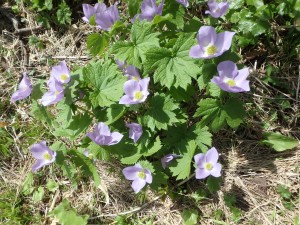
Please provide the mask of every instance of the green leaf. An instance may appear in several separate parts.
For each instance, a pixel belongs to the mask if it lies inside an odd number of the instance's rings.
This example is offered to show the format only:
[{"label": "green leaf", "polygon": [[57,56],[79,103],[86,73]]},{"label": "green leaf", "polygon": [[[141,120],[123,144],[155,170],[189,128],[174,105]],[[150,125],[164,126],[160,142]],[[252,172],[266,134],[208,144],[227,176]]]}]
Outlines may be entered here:
[{"label": "green leaf", "polygon": [[184,210],[181,215],[183,220],[184,225],[196,225],[198,222],[198,215],[199,217],[197,210],[190,209],[188,210]]},{"label": "green leaf", "polygon": [[128,65],[129,63],[141,69],[142,64],[145,60],[145,52],[150,49],[154,47],[159,47],[159,39],[156,37],[160,34],[152,31],[151,23],[144,21],[146,20],[140,21],[136,19],[131,29],[130,37],[130,41],[122,41],[116,42],[113,46],[112,50],[115,55],[115,58],[121,61],[126,61]]},{"label": "green leaf", "polygon": [[162,86],[167,86],[170,90],[171,86],[180,87],[184,88],[186,90],[188,85],[191,84],[191,78],[196,78],[201,71],[199,67],[195,64],[193,59],[189,56],[189,51],[191,47],[195,43],[194,36],[189,34],[182,34],[176,41],[172,49],[160,48],[159,47],[153,48],[146,52],[146,60],[144,64],[145,68],[144,74],[154,71],[154,82],[157,83],[159,82]]},{"label": "green leaf", "polygon": [[110,106],[107,110],[107,116],[108,120],[106,122],[107,125],[109,125],[115,122],[121,118],[124,114],[126,111],[126,107],[124,105],[118,104],[114,104]]},{"label": "green leaf", "polygon": [[55,131],[53,133],[54,135],[59,137],[62,136],[67,136],[71,138],[73,140],[79,135],[86,130],[89,126],[92,120],[92,118],[88,115],[90,114],[84,113],[86,114],[81,114],[73,116],[71,120],[69,121],[69,125],[66,127],[60,126],[56,127]]},{"label": "green leaf", "polygon": [[159,136],[157,136],[155,140],[156,141],[151,141],[149,144],[145,145],[145,143],[141,142],[140,143],[138,146],[137,151],[135,154],[127,157],[123,157],[120,161],[124,164],[134,164],[143,156],[150,156],[154,154],[160,150],[162,146],[161,143]]},{"label": "green leaf", "polygon": [[179,121],[176,117],[176,115],[173,111],[179,107],[178,105],[174,103],[172,99],[168,96],[165,96],[165,94],[159,94],[161,95],[156,94],[155,96],[150,99],[149,103],[151,107],[149,108],[141,119],[142,123],[153,131],[155,130],[155,128],[159,130],[162,129],[167,129],[168,125],[171,125]]},{"label": "green leaf", "polygon": [[30,174],[29,172],[25,179],[22,187],[22,192],[24,195],[28,195],[32,193],[34,189],[34,185],[32,184],[34,184],[33,175],[31,171]]},{"label": "green leaf", "polygon": [[213,76],[217,74],[217,69],[215,64],[204,64],[201,68],[201,72],[199,77],[197,81],[198,81],[198,85],[200,90],[204,89],[210,82],[213,77]]},{"label": "green leaf", "polygon": [[247,5],[251,5],[256,7],[257,8],[258,8],[262,6],[264,6],[264,2],[261,0],[246,0]]},{"label": "green leaf", "polygon": [[52,116],[50,114],[43,105],[39,104],[37,101],[33,101],[31,105],[31,109],[30,114],[37,119],[41,120],[40,121],[48,123],[51,127],[52,125]]},{"label": "green leaf", "polygon": [[199,148],[200,148],[202,152],[206,152],[209,146],[210,147],[212,144],[212,134],[208,131],[208,127],[202,127],[200,123],[196,123],[195,125],[191,127],[188,133],[188,138],[194,140]]},{"label": "green leaf", "polygon": [[103,146],[101,146],[93,142],[90,142],[89,146],[87,148],[97,159],[102,160],[108,161],[110,157],[108,150]]},{"label": "green leaf", "polygon": [[108,37],[107,37],[104,32],[102,35],[98,33],[92,33],[94,34],[90,34],[87,38],[87,47],[92,55],[95,56],[99,54],[100,56],[104,51],[105,49],[108,45]]},{"label": "green leaf", "polygon": [[184,142],[179,145],[179,147],[182,153],[182,158],[177,159],[177,165],[172,167],[172,166],[169,167],[172,174],[172,176],[177,176],[176,180],[184,179],[189,177],[191,169],[191,163],[193,159],[194,154],[196,149],[196,145],[195,141],[192,140],[188,142]]},{"label": "green leaf", "polygon": [[162,146],[161,143],[159,136],[157,136],[154,142],[153,140],[149,145],[148,144],[146,149],[144,145],[139,145],[139,147],[142,147],[140,151],[143,156],[150,156],[154,154],[160,150]]},{"label": "green leaf", "polygon": [[158,24],[165,21],[169,21],[173,18],[171,14],[166,14],[168,15],[160,16],[162,15],[157,15],[153,18],[152,23],[154,25]]},{"label": "green leaf", "polygon": [[36,190],[33,194],[33,195],[32,199],[34,203],[36,203],[42,200],[44,196],[44,189],[43,187],[39,187],[38,190]]},{"label": "green leaf", "polygon": [[207,183],[206,183],[209,190],[209,191],[214,192],[216,192],[220,190],[221,184],[221,179],[219,176],[218,178],[216,177],[209,176],[207,180]]},{"label": "green leaf", "polygon": [[76,187],[77,183],[75,179],[76,169],[75,165],[70,162],[66,156],[67,154],[67,150],[65,146],[62,142],[56,142],[50,146],[50,149],[56,151],[56,158],[55,163],[60,167],[63,172],[63,175],[68,177],[68,178],[72,183],[74,187],[75,185]]},{"label": "green leaf", "polygon": [[48,190],[51,192],[54,192],[58,189],[59,185],[53,180],[48,180],[47,185],[46,185]]},{"label": "green leaf", "polygon": [[134,17],[137,13],[138,14],[140,7],[140,3],[141,5],[142,0],[129,0],[127,1],[128,7],[128,9],[130,17]]},{"label": "green leaf", "polygon": [[72,12],[68,5],[63,1],[59,6],[59,8],[56,13],[58,22],[60,23],[58,24],[71,24],[71,20]]},{"label": "green leaf", "polygon": [[154,167],[151,162],[150,162],[146,160],[143,160],[138,162],[144,169],[148,169],[151,173],[154,173],[155,172]]},{"label": "green leaf", "polygon": [[98,187],[101,183],[101,179],[97,171],[97,169],[92,160],[87,157],[81,153],[75,150],[71,150],[70,153],[71,157],[71,161],[79,168],[83,171],[84,175],[88,176],[92,176],[93,179],[95,183],[95,186]]},{"label": "green leaf", "polygon": [[183,28],[185,23],[184,19],[185,13],[185,9],[182,5],[177,3],[176,1],[170,0],[165,0],[164,6],[163,9],[163,15],[170,14],[172,15],[173,19],[170,20],[171,23],[175,25],[176,26],[171,27],[168,25],[169,28],[173,28],[177,30],[177,29],[181,29]]},{"label": "green leaf", "polygon": [[273,148],[274,150],[279,152],[294,148],[295,147],[299,144],[297,140],[291,137],[285,136],[277,132],[266,132],[268,133],[264,133],[264,140],[261,141],[262,143],[267,145]]},{"label": "green leaf", "polygon": [[210,125],[211,128],[213,132],[216,132],[222,128],[225,124],[225,117],[224,112],[221,111],[222,106],[219,100],[207,98],[202,100],[198,103],[199,108],[197,110],[195,114],[195,116],[202,116],[202,118],[200,122],[201,125]]},{"label": "green leaf", "polygon": [[289,199],[291,198],[292,194],[289,190],[288,188],[281,184],[280,185],[279,183],[278,188],[277,190],[281,197],[288,200]]},{"label": "green leaf", "polygon": [[218,97],[220,98],[222,92],[218,85],[217,85],[214,83],[210,82],[208,85],[208,91],[210,96],[213,97]]},{"label": "green leaf", "polygon": [[89,97],[93,106],[95,107],[100,106],[104,107],[109,106],[119,101],[123,93],[123,85],[126,79],[117,68],[117,66],[108,61],[103,64],[99,62],[92,64],[90,64],[83,69],[83,73],[84,79],[89,86],[91,87],[92,91]]},{"label": "green leaf", "polygon": [[65,128],[66,127],[69,125],[72,118],[72,113],[71,106],[65,103],[65,101],[60,101],[56,106],[56,110],[57,108],[58,112],[56,116],[55,121],[60,124],[60,126]]},{"label": "green leaf", "polygon": [[76,211],[70,206],[68,201],[64,199],[54,210],[49,213],[49,216],[55,217],[59,222],[62,225],[71,225],[69,224],[76,225],[86,225],[88,222],[88,215],[82,216],[77,215]]},{"label": "green leaf", "polygon": [[235,128],[239,126],[243,121],[243,119],[246,115],[246,113],[242,102],[237,99],[233,98],[230,98],[226,103],[223,108],[225,112],[225,115],[227,123],[231,128]]},{"label": "green leaf", "polygon": [[242,103],[238,100],[233,98],[229,99],[223,106],[220,101],[221,100],[206,98],[208,99],[201,100],[198,104],[199,107],[196,112],[194,116],[202,116],[200,123],[202,126],[209,125],[213,132],[217,132],[219,130],[224,127],[226,121],[230,127],[235,128],[239,126],[242,122],[245,115],[245,111]]}]

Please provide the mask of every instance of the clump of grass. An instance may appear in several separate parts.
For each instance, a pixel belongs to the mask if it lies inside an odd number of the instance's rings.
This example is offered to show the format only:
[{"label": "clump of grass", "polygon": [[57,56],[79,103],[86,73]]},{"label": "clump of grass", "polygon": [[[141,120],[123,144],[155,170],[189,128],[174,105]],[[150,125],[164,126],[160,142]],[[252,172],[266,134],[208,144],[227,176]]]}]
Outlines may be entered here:
[{"label": "clump of grass", "polygon": [[20,195],[16,197],[16,190],[11,189],[7,189],[0,194],[0,223],[9,225],[14,224],[18,224],[22,225],[27,224],[42,224],[41,222],[41,218],[39,214],[32,214],[31,210],[29,205],[25,203],[24,199]]}]

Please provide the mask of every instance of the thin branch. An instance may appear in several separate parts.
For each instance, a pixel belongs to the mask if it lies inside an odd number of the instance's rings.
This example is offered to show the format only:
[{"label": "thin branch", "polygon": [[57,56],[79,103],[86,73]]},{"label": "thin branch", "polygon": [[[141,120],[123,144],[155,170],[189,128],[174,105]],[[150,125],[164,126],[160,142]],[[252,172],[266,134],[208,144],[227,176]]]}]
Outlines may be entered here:
[{"label": "thin branch", "polygon": [[[149,202],[145,203],[139,207],[137,207],[131,210],[122,212],[117,214],[107,214],[99,215],[94,217],[90,217],[89,220],[91,220],[104,217],[116,217],[118,216],[130,214],[139,212],[141,211],[156,201],[160,199],[165,195],[163,194],[161,194]],[[194,173],[187,178],[175,186],[175,188],[176,188],[184,184],[189,181],[189,180],[195,176],[195,173]]]},{"label": "thin branch", "polygon": [[299,64],[298,71],[299,75],[298,76],[298,80],[296,94],[296,100],[298,101],[299,96],[300,82],[300,66]]}]

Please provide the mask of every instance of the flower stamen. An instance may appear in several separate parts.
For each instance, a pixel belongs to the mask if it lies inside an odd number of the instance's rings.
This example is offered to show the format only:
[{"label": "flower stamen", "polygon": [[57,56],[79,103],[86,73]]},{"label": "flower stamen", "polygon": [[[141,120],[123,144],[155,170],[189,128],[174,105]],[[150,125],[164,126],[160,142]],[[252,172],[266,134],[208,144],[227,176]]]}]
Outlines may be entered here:
[{"label": "flower stamen", "polygon": [[217,47],[215,45],[211,45],[207,47],[206,50],[207,55],[212,55],[216,53],[217,51]]},{"label": "flower stamen", "polygon": [[52,158],[52,157],[47,151],[43,156],[44,160],[51,160]]}]

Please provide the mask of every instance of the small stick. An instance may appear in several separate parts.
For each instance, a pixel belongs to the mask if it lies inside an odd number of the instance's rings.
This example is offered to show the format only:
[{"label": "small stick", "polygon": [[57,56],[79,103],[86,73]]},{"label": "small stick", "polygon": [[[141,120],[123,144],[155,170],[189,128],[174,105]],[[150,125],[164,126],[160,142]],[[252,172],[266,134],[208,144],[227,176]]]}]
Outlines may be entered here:
[{"label": "small stick", "polygon": [[43,29],[43,27],[41,26],[36,26],[38,27],[29,28],[25,28],[17,29],[14,33],[15,35],[19,35],[30,34],[34,32],[35,31],[37,31]]},{"label": "small stick", "polygon": [[53,56],[50,58],[55,59],[86,59],[87,60],[92,58],[88,56]]},{"label": "small stick", "polygon": [[296,95],[296,100],[298,101],[299,96],[300,82],[300,64],[298,68],[298,73],[299,73],[297,86]]},{"label": "small stick", "polygon": [[[127,211],[122,212],[117,214],[106,214],[100,215],[93,217],[91,217],[87,220],[91,220],[103,217],[116,217],[121,215],[125,215],[139,212],[164,196],[165,195],[161,194],[149,202],[143,204],[142,206],[134,208],[134,209]],[[181,182],[177,185],[174,187],[178,187],[184,184],[188,181],[193,177],[195,176],[195,173],[194,173],[187,178]]]}]

